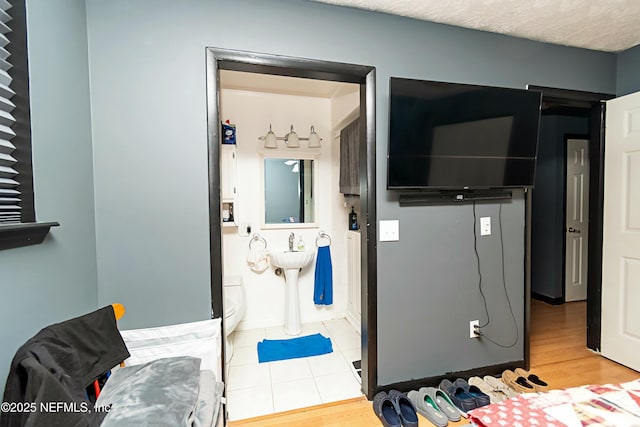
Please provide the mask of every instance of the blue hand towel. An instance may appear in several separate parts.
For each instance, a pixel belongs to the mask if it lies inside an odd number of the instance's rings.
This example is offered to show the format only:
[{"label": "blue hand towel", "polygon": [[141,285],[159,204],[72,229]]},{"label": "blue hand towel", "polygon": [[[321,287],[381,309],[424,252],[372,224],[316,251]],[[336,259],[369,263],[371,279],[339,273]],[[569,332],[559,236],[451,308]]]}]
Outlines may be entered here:
[{"label": "blue hand towel", "polygon": [[315,273],[314,296],[314,303],[320,305],[331,305],[333,301],[332,272],[332,266],[329,246],[323,246],[318,248],[317,252]]},{"label": "blue hand towel", "polygon": [[271,340],[265,339],[257,343],[257,347],[259,363],[296,358],[314,356],[333,352],[330,338],[325,337],[318,333],[312,335],[289,339],[279,340]]}]

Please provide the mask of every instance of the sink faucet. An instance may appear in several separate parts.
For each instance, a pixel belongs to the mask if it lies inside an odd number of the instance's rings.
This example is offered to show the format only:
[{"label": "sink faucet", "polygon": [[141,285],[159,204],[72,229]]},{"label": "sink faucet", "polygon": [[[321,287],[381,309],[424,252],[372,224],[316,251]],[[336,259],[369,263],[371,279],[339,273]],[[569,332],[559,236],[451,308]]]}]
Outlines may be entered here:
[{"label": "sink faucet", "polygon": [[295,236],[293,232],[291,232],[289,238],[289,251],[293,251],[293,248]]}]

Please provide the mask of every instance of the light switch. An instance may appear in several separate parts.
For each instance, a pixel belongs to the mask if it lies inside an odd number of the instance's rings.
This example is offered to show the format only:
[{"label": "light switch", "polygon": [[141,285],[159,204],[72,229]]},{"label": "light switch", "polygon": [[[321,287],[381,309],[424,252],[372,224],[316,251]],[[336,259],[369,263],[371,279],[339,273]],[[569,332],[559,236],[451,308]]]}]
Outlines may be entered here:
[{"label": "light switch", "polygon": [[399,241],[399,220],[379,220],[379,241]]},{"label": "light switch", "polygon": [[480,235],[482,236],[491,235],[491,217],[481,217],[480,220]]}]

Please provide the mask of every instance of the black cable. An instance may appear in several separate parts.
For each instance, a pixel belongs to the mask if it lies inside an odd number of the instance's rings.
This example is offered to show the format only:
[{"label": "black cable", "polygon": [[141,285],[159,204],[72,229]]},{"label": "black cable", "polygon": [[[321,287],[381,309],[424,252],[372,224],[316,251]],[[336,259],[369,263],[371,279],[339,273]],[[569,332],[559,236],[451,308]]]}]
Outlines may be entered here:
[{"label": "black cable", "polygon": [[519,337],[519,333],[516,320],[508,293],[506,283],[504,248],[504,244],[502,224],[502,203],[499,206],[499,225],[500,235],[501,249],[502,271],[502,279],[505,296],[507,300],[515,331],[515,338],[513,343],[507,346],[498,343],[488,338],[487,339],[497,345],[504,348],[510,348],[516,345],[518,341]]},{"label": "black cable", "polygon": [[482,297],[487,318],[487,322],[483,325],[479,325],[478,329],[485,327],[490,324],[490,318],[486,298],[483,291],[482,286],[482,275],[480,267],[480,259],[477,247],[477,236],[476,225],[477,221],[476,210],[476,203],[477,202],[473,201],[473,220],[474,247],[474,251],[476,256],[477,264],[477,268],[479,280],[478,283],[479,291]]},{"label": "black cable", "polygon": [[[489,314],[486,303],[486,299],[481,289],[480,290],[483,298],[488,321],[485,325],[478,327],[476,332],[478,336],[483,338],[502,348],[511,348],[515,346],[519,339],[519,333],[511,302],[507,291],[506,282],[505,266],[504,247],[504,242],[502,224],[502,204],[499,204],[499,225],[501,249],[502,273],[502,280],[504,292],[507,300],[515,331],[515,338],[512,344],[506,345],[500,344],[482,333],[480,329],[488,325],[489,323]],[[480,273],[479,260],[477,249],[477,237],[475,232],[476,224],[475,201],[474,203],[474,247],[478,261],[478,270]]]}]

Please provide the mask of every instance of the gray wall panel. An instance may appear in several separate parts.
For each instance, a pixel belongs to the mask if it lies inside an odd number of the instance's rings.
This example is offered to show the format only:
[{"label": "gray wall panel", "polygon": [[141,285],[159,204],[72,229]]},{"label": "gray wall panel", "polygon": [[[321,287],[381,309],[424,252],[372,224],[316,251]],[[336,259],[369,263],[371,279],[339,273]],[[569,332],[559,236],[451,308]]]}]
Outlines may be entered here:
[{"label": "gray wall panel", "polygon": [[[369,12],[297,0],[182,1],[152,0],[87,0],[94,142],[99,302],[121,301],[130,308],[123,324],[127,327],[151,326],[205,318],[209,315],[209,289],[205,85],[204,48],[210,46],[376,66],[377,197],[378,219],[400,219],[401,241],[378,244],[379,383],[383,384],[522,358],[522,339],[513,349],[503,350],[468,338],[468,321],[481,316],[480,301],[476,289],[469,227],[471,214],[468,206],[416,208],[398,208],[397,195],[386,191],[386,158],[388,126],[388,81],[391,76],[453,81],[524,88],[527,83],[609,93],[615,89],[616,55],[564,47]],[[517,319],[522,320],[524,202],[521,194],[504,207],[508,286]],[[493,299],[489,309],[497,318],[504,315],[506,306],[492,268],[501,263],[495,235],[481,241],[480,253]],[[495,339],[507,341],[509,321],[496,322]],[[497,203],[480,206],[496,216]]]},{"label": "gray wall panel", "polygon": [[640,46],[637,46],[617,54],[617,87],[616,94],[620,96],[640,91]]},{"label": "gray wall panel", "polygon": [[450,206],[400,207],[393,216],[400,220],[400,242],[380,242],[380,247],[396,252],[392,259],[379,255],[379,268],[384,265],[379,274],[379,358],[382,384],[402,379],[419,378],[518,360],[523,357],[522,341],[524,285],[524,192],[516,191],[512,201],[502,203],[502,222],[505,258],[505,278],[509,298],[517,318],[517,329],[510,314],[502,280],[502,270],[499,211],[501,206],[496,203],[476,203],[477,222],[484,215],[492,218],[492,235],[480,236],[479,222],[477,226],[477,242],[483,291],[486,297],[491,323],[484,331],[490,338],[504,345],[515,343],[516,336],[520,338],[514,347],[506,350],[484,341],[469,338],[469,320],[479,320],[482,326],[488,321],[479,289],[480,281],[474,247],[473,206],[469,204]]},{"label": "gray wall panel", "polygon": [[53,228],[42,245],[0,251],[0,285],[3,294],[0,300],[0,325],[2,348],[0,355],[0,389],[3,389],[10,362],[17,348],[44,326],[97,309],[97,289],[90,105],[85,4],[83,0],[61,0],[56,2],[29,0],[27,6],[32,138],[36,217],[40,221],[58,221],[62,226]]}]

